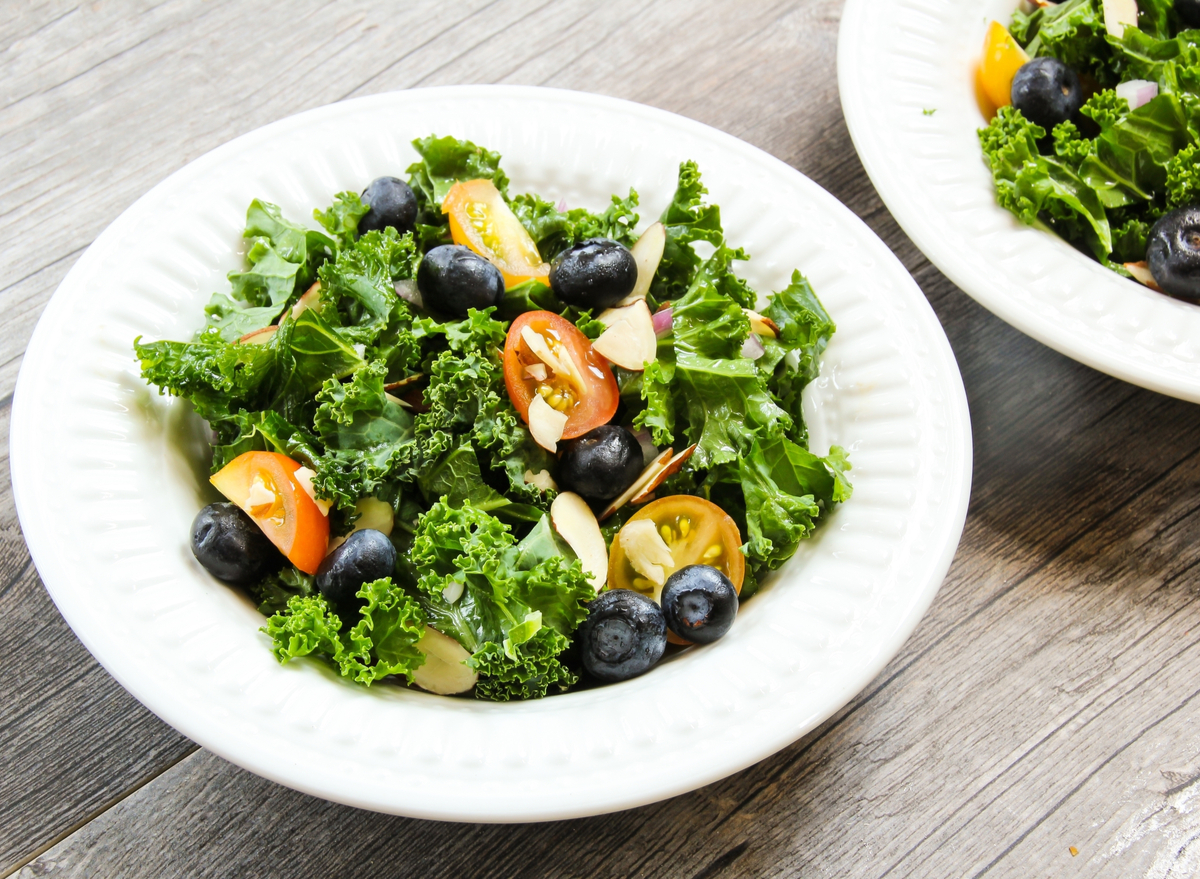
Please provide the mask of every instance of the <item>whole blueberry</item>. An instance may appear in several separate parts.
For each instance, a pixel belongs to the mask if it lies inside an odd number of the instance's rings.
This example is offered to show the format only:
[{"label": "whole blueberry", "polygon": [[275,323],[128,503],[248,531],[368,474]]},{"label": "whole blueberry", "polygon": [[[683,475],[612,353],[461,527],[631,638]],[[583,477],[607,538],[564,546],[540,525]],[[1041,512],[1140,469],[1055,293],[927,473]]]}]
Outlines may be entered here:
[{"label": "whole blueberry", "polygon": [[191,532],[191,548],[196,559],[215,577],[226,582],[245,585],[254,582],[283,562],[282,556],[262,531],[245,512],[231,503],[219,502],[204,507],[193,520]]},{"label": "whole blueberry", "polygon": [[371,208],[358,222],[358,233],[363,234],[370,231],[380,231],[388,227],[394,228],[401,234],[412,231],[417,217],[417,202],[414,194],[408,184],[398,178],[387,176],[373,180],[362,193],[361,200]]},{"label": "whole blueberry", "polygon": [[505,293],[505,282],[499,270],[491,263],[466,247],[458,245],[442,245],[432,249],[424,255],[417,272],[416,282],[423,301],[426,306],[442,313],[465,318],[469,308],[482,309],[499,304]]},{"label": "whole blueberry", "polygon": [[576,631],[581,663],[591,675],[604,682],[616,682],[630,679],[647,671],[662,658],[666,645],[666,626],[661,609],[650,599],[636,592],[618,589],[603,592],[589,603],[589,615]]},{"label": "whole blueberry", "polygon": [[689,643],[706,644],[715,641],[728,632],[737,614],[739,601],[736,589],[733,584],[720,570],[708,565],[688,565],[674,572],[667,579],[660,597],[664,618],[669,629],[676,635]]},{"label": "whole blueberry", "polygon": [[630,431],[618,425],[604,424],[562,445],[563,450],[558,467],[558,484],[590,500],[610,500],[617,497],[636,481],[643,469],[643,454],[639,443]]},{"label": "whole blueberry", "polygon": [[581,242],[566,250],[555,259],[549,275],[549,282],[556,295],[565,303],[584,309],[603,309],[613,306],[631,292],[637,281],[637,265],[632,253],[618,242],[608,239],[595,238]]},{"label": "whole blueberry", "polygon": [[1175,10],[1183,23],[1188,28],[1200,28],[1200,0],[1175,0],[1174,5]]},{"label": "whole blueberry", "polygon": [[356,594],[365,583],[391,576],[394,572],[397,554],[394,546],[385,534],[373,529],[363,529],[352,533],[347,539],[324,559],[316,573],[315,584],[321,595],[341,613],[348,613],[361,603]]},{"label": "whole blueberry", "polygon": [[1019,68],[1013,79],[1011,90],[1012,105],[1032,122],[1044,128],[1048,134],[1058,124],[1071,118],[1077,113],[1083,102],[1082,90],[1077,74],[1060,61],[1049,56],[1034,58]]},{"label": "whole blueberry", "polygon": [[1170,295],[1193,301],[1200,301],[1200,206],[1186,206],[1174,210],[1162,216],[1151,229],[1148,238],[1146,258],[1150,271],[1159,287]]}]

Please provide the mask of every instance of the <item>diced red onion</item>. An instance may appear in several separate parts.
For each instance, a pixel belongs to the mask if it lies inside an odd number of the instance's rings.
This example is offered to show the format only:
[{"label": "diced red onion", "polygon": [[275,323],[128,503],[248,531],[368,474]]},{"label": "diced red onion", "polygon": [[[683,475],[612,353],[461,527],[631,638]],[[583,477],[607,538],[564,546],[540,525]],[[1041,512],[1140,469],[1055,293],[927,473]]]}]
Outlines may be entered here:
[{"label": "diced red onion", "polygon": [[556,206],[556,210],[561,213],[565,213],[567,210],[567,205],[564,199],[560,199]]},{"label": "diced red onion", "polygon": [[1123,98],[1128,102],[1131,109],[1135,109],[1147,103],[1158,95],[1158,86],[1156,82],[1141,80],[1132,80],[1119,84],[1115,89],[1117,96]]},{"label": "diced red onion", "polygon": [[399,280],[394,282],[394,287],[397,294],[400,298],[413,305],[419,308],[423,308],[423,301],[415,281],[411,280]]},{"label": "diced red onion", "polygon": [[765,353],[765,348],[759,336],[755,333],[751,333],[744,343],[741,349],[741,356],[755,361]]},{"label": "diced red onion", "polygon": [[661,309],[652,316],[653,326],[656,336],[661,336],[667,333],[671,329],[673,309],[669,306]]}]

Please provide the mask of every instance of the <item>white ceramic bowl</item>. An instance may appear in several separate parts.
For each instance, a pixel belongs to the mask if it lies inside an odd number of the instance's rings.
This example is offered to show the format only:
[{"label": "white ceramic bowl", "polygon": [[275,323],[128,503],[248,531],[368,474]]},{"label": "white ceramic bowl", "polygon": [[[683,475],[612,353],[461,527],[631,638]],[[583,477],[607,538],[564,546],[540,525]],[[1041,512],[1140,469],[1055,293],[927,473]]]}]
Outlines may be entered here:
[{"label": "white ceramic bowl", "polygon": [[[46,309],[26,355],[14,401],[10,454],[17,507],[38,570],[63,615],[99,661],[145,705],[189,737],[243,767],[303,791],[352,805],[418,817],[478,821],[526,821],[572,817],[626,808],[682,793],[741,769],[782,748],[825,719],[874,677],[912,631],[948,569],[963,526],[971,471],[970,425],[961,379],[941,327],[920,291],[893,255],[853,214],[792,168],[726,134],[659,110],[594,95],[514,87],[459,87],[383,94],[315,109],[240,137],[174,173],[120,216],[80,258]],[[515,187],[595,208],[633,185],[652,219],[670,200],[680,159],[697,159],[732,240],[755,254],[744,275],[761,290],[781,289],[796,265],[807,273],[840,327],[805,401],[816,448],[838,442],[851,449],[855,495],[743,611],[729,636],[623,684],[516,705],[443,698],[388,685],[365,689],[344,682],[314,661],[278,665],[258,629],[263,621],[246,598],[208,577],[189,554],[189,523],[204,500],[203,432],[183,406],[152,393],[139,378],[130,345],[135,336],[185,339],[201,321],[203,304],[241,261],[244,207],[256,195],[281,204],[287,216],[302,220],[339,190],[358,189],[380,174],[402,174],[415,155],[408,142],[431,132],[466,137],[500,151]]]},{"label": "white ceramic bowl", "polygon": [[991,175],[984,162],[975,130],[987,124],[976,100],[973,83],[987,25],[993,18],[1007,25],[1018,0],[847,0],[839,30],[838,79],[842,104],[851,136],[870,178],[899,224],[931,261],[960,288],[1008,323],[1064,354],[1126,381],[1191,401],[1200,401],[1200,307],[1175,300],[1109,271],[1052,234],[1027,227],[996,203]]}]

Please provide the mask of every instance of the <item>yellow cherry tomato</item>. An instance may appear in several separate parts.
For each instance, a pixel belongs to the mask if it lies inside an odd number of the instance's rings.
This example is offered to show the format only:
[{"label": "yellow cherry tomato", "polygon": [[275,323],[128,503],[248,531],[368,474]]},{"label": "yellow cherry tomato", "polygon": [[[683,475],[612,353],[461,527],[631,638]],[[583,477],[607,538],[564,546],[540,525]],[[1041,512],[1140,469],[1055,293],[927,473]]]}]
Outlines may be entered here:
[{"label": "yellow cherry tomato", "polygon": [[993,20],[990,25],[985,38],[983,55],[979,68],[979,81],[984,94],[995,108],[1010,105],[1012,81],[1019,68],[1029,61],[1029,57],[1003,25]]},{"label": "yellow cherry tomato", "polygon": [[443,201],[442,212],[449,215],[450,231],[455,244],[466,246],[495,265],[500,271],[508,288],[532,279],[546,283],[550,268],[542,259],[532,238],[489,178],[455,182]]}]

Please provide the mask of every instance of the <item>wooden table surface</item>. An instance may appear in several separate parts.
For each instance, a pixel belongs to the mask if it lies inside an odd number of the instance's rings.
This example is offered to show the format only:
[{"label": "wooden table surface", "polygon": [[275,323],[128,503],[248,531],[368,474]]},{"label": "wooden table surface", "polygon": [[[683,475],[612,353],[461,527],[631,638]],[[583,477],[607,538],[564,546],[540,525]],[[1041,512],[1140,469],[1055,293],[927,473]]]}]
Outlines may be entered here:
[{"label": "wooden table surface", "polygon": [[166,175],[231,138],[295,112],[352,96],[430,85],[495,82],[547,85],[616,95],[693,117],[755,144],[805,173],[861,215],[913,273],[944,325],[966,382],[975,436],[974,486],[966,529],[952,569],[922,624],[882,674],[835,716],[786,750],[722,782],[657,805],[593,819],[525,826],[471,826],[407,820],[333,805],[267,782],[199,749],[127,695],[88,654],[55,610],[30,562],[13,505],[6,466],[0,469],[0,876],[103,876],[739,877],[1184,876],[1200,872],[1200,680],[1200,573],[1200,408],[1122,383],[1058,355],[1007,326],[956,289],[912,245],[885,210],[855,155],[840,109],[834,71],[840,0],[607,0],[308,2],[2,0],[0,24],[0,437],[6,458],[9,406],[24,347],[49,296],[91,241],[133,201]]}]

